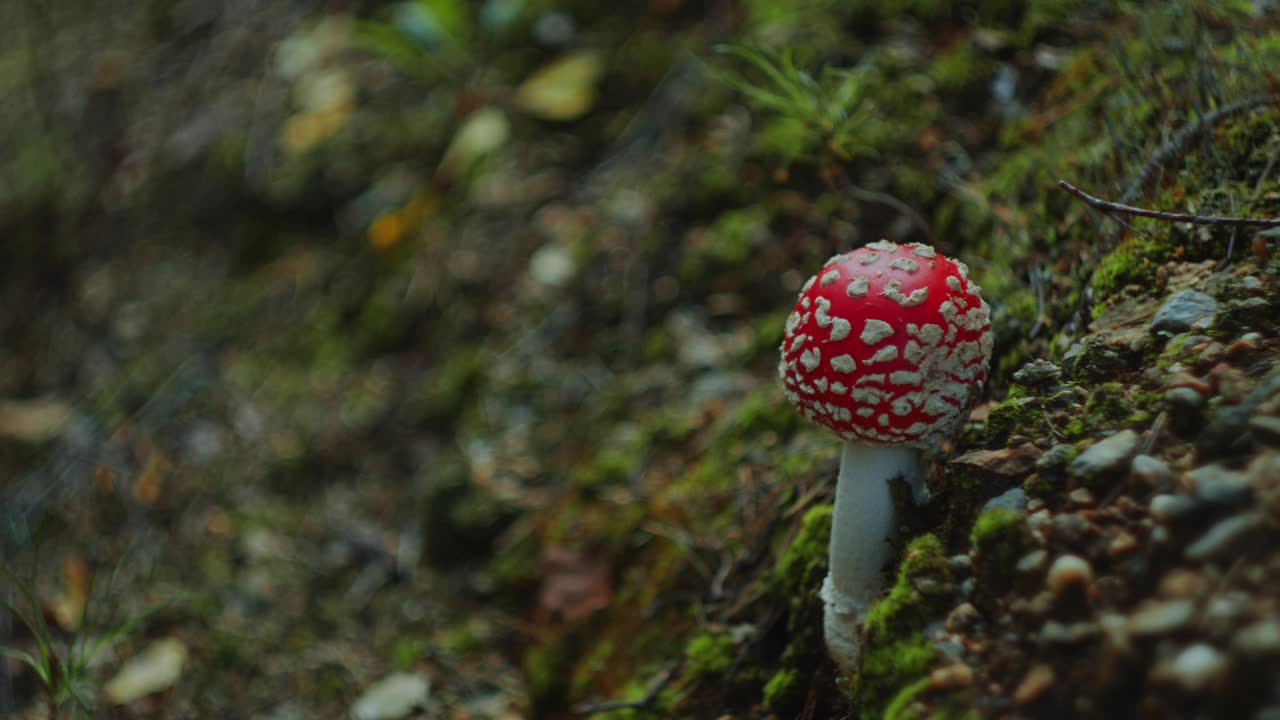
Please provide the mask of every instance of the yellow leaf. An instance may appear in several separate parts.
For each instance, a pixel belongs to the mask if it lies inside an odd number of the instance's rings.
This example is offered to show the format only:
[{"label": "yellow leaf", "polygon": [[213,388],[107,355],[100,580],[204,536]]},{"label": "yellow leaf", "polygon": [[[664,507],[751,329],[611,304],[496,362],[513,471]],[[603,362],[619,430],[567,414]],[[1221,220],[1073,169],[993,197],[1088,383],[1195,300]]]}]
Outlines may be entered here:
[{"label": "yellow leaf", "polygon": [[517,92],[517,103],[523,110],[543,119],[561,121],[575,120],[590,110],[596,99],[596,85],[604,70],[603,59],[598,51],[580,51],[554,61],[538,70],[521,85]]}]

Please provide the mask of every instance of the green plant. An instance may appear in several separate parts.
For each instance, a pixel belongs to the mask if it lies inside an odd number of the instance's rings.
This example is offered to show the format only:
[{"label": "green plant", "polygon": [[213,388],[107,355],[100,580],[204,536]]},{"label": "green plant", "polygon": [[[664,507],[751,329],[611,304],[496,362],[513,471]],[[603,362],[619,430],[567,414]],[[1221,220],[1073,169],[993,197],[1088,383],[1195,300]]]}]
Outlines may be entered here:
[{"label": "green plant", "polygon": [[722,78],[758,106],[776,114],[774,121],[761,130],[758,139],[765,149],[776,152],[789,162],[815,159],[828,153],[842,162],[858,157],[875,156],[878,145],[892,136],[892,128],[882,119],[870,97],[870,88],[877,79],[877,72],[872,65],[864,64],[849,68],[823,67],[816,77],[798,67],[789,48],[777,51],[727,45],[718,47],[718,51],[742,60],[762,77],[757,81],[734,71],[723,71]]},{"label": "green plant", "polygon": [[100,593],[96,592],[96,574],[89,573],[83,599],[83,607],[69,637],[59,640],[58,632],[46,622],[37,591],[37,561],[32,563],[33,570],[27,578],[5,562],[0,561],[0,575],[9,588],[0,585],[0,605],[28,630],[35,645],[33,653],[11,645],[0,645],[0,658],[11,658],[29,666],[36,674],[43,689],[51,719],[92,717],[94,689],[89,669],[94,658],[132,633],[153,609],[111,626],[102,616],[120,569],[119,564],[113,569]]}]

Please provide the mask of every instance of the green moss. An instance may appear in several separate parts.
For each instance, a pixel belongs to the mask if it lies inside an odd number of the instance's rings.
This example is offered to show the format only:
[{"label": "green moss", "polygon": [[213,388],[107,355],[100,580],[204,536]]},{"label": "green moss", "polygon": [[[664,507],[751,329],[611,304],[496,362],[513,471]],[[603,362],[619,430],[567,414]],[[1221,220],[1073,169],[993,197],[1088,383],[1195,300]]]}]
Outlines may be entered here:
[{"label": "green moss", "polygon": [[861,671],[858,677],[855,703],[860,710],[859,717],[881,717],[885,715],[889,705],[899,693],[924,679],[936,660],[936,651],[931,643],[920,633],[916,632],[899,641],[868,649],[864,657]]},{"label": "green moss", "polygon": [[784,713],[796,709],[800,702],[800,691],[799,672],[791,667],[776,672],[764,686],[762,702],[765,708],[775,713]]},{"label": "green moss", "polygon": [[945,610],[952,588],[950,568],[941,542],[932,534],[915,538],[906,548],[894,585],[886,597],[871,608],[864,623],[865,645],[862,669],[855,679],[854,701],[862,717],[880,717],[891,700],[903,688],[915,682],[929,670],[935,659],[934,646],[921,634],[926,624]]},{"label": "green moss", "polygon": [[1125,288],[1133,286],[1140,292],[1154,292],[1158,286],[1156,282],[1156,270],[1163,263],[1169,260],[1171,253],[1169,245],[1148,237],[1134,236],[1125,240],[1115,249],[1103,257],[1091,281],[1095,299],[1100,300],[1120,295]]},{"label": "green moss", "polygon": [[685,680],[690,681],[710,675],[723,675],[731,668],[736,658],[735,644],[732,637],[726,633],[702,633],[691,638],[685,646]]},{"label": "green moss", "polygon": [[404,672],[410,671],[425,655],[426,649],[421,641],[413,637],[400,637],[394,643],[391,654],[391,664],[398,670]]},{"label": "green moss", "polygon": [[1093,387],[1082,411],[1073,418],[1062,430],[1066,437],[1073,440],[1094,435],[1101,431],[1112,429],[1118,424],[1133,417],[1135,406],[1123,385],[1113,382],[1108,382]]},{"label": "green moss", "polygon": [[956,47],[932,62],[928,70],[928,75],[940,92],[955,93],[966,91],[982,84],[987,73],[987,67],[983,57],[971,41],[965,40]]},{"label": "green moss", "polygon": [[883,716],[884,720],[912,720],[919,716],[910,709],[913,702],[921,695],[927,691],[930,685],[929,677],[924,677],[908,685],[901,690],[897,694],[887,706]]},{"label": "green moss", "polygon": [[522,668],[527,692],[535,706],[557,706],[565,695],[571,662],[562,643],[555,640],[548,640],[530,645],[525,651],[522,663]]},{"label": "green moss", "polygon": [[991,410],[987,420],[986,435],[988,442],[993,445],[1002,445],[1014,434],[1034,436],[1047,430],[1044,418],[1043,403],[1039,398],[1017,397],[1012,395]]},{"label": "green moss", "polygon": [[816,506],[807,511],[802,520],[800,530],[790,544],[779,556],[774,569],[774,579],[787,595],[812,593],[827,573],[833,506],[828,504]]},{"label": "green moss", "polygon": [[970,535],[970,542],[974,558],[974,574],[977,581],[973,600],[978,607],[988,610],[993,606],[995,598],[1011,589],[1014,578],[1014,568],[1018,560],[1030,549],[1032,541],[1023,513],[1007,508],[996,508],[983,513],[976,521]]}]

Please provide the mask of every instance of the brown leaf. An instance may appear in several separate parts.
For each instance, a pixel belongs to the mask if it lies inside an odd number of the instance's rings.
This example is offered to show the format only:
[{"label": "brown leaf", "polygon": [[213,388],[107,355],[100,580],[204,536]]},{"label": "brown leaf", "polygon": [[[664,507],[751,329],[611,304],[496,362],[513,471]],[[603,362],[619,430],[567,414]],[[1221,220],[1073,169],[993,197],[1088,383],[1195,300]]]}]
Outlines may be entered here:
[{"label": "brown leaf", "polygon": [[611,595],[608,564],[603,558],[592,556],[587,551],[575,548],[553,547],[545,552],[542,560],[543,580],[539,593],[538,620],[544,622],[559,619],[571,620],[584,617],[608,605]]}]

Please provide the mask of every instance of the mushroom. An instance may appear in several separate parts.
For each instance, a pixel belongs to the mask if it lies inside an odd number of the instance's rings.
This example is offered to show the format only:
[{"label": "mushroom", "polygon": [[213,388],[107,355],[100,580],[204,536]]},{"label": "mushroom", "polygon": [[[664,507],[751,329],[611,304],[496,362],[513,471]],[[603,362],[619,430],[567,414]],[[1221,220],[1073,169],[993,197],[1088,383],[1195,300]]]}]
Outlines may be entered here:
[{"label": "mushroom", "polygon": [[859,631],[866,614],[879,592],[882,567],[889,560],[897,524],[889,483],[899,477],[909,485],[916,505],[927,499],[922,451],[936,444],[965,419],[986,378],[992,346],[988,307],[963,263],[946,258],[925,244],[899,245],[882,240],[832,258],[803,287],[796,306],[787,321],[778,369],[787,397],[804,417],[835,432],[845,441],[836,489],[828,573],[820,593],[824,603],[824,634],[829,654],[844,674],[853,673],[860,657]]}]

